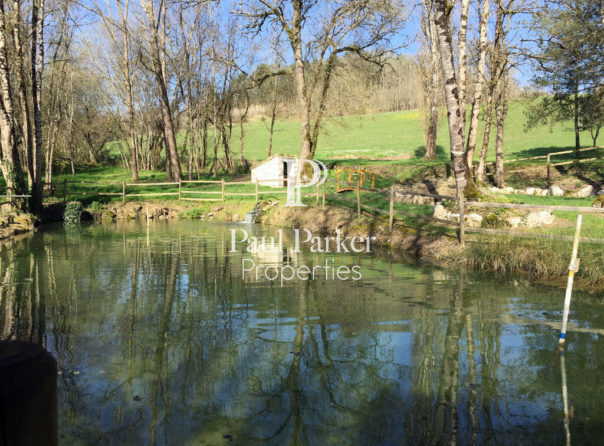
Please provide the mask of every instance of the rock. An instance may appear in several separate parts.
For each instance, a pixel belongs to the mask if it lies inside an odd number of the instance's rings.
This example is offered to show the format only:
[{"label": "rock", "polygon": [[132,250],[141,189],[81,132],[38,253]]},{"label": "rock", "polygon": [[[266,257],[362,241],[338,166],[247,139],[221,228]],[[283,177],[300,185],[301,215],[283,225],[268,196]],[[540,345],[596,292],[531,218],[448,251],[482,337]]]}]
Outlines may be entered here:
[{"label": "rock", "polygon": [[560,187],[556,186],[551,186],[549,191],[551,196],[560,197],[564,196],[564,192]]},{"label": "rock", "polygon": [[33,219],[30,215],[26,214],[21,214],[14,216],[12,220],[13,220],[12,223],[26,228],[29,227],[33,227],[34,221],[33,223]]},{"label": "rock", "polygon": [[481,226],[483,218],[480,214],[473,213],[466,216],[465,215],[465,220],[469,227],[477,228]]},{"label": "rock", "polygon": [[585,185],[577,191],[576,196],[580,198],[586,198],[591,196],[595,196],[595,188],[591,185]]},{"label": "rock", "polygon": [[535,195],[536,189],[534,187],[530,187],[525,190],[525,194],[530,195]]},{"label": "rock", "polygon": [[454,213],[448,213],[446,220],[447,218],[447,220],[459,222],[460,216],[460,214]]},{"label": "rock", "polygon": [[510,227],[513,228],[517,228],[522,224],[523,218],[519,216],[510,216],[505,220]]},{"label": "rock", "polygon": [[543,190],[541,190],[541,194],[539,195],[544,196],[549,196],[550,194],[549,190],[545,189]]},{"label": "rock", "polygon": [[434,207],[433,217],[439,219],[445,220],[447,216],[448,212],[441,203],[437,203]]},{"label": "rock", "polygon": [[504,187],[502,190],[504,194],[510,194],[514,193],[514,189],[515,188],[507,186],[509,187]]},{"label": "rock", "polygon": [[489,190],[489,192],[494,193],[503,193],[503,190],[497,187],[491,187],[487,190]]},{"label": "rock", "polygon": [[551,211],[544,210],[539,212],[532,212],[527,216],[526,221],[526,226],[529,228],[535,228],[543,226],[547,226],[553,224],[555,218]]}]

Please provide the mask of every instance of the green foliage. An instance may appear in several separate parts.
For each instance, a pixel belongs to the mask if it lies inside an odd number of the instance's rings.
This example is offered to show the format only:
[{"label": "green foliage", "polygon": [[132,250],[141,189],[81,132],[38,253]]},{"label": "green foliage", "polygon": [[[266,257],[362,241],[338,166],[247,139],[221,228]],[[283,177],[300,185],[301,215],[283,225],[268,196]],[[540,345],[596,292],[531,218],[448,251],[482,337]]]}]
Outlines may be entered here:
[{"label": "green foliage", "polygon": [[66,205],[64,216],[64,222],[67,224],[78,224],[81,219],[81,215],[83,211],[83,207],[81,203],[77,201],[70,201]]},{"label": "green foliage", "polygon": [[99,214],[103,212],[106,208],[107,207],[103,204],[96,201],[94,201],[88,206],[87,210],[91,213],[94,214]]},{"label": "green foliage", "polygon": [[490,213],[486,215],[482,221],[482,227],[487,228],[497,229],[502,228],[505,226],[505,222],[500,217],[500,216],[495,213]]},{"label": "green foliage", "polygon": [[205,206],[201,206],[199,207],[189,208],[180,213],[180,217],[182,218],[189,219],[199,219],[207,213],[207,207]]}]

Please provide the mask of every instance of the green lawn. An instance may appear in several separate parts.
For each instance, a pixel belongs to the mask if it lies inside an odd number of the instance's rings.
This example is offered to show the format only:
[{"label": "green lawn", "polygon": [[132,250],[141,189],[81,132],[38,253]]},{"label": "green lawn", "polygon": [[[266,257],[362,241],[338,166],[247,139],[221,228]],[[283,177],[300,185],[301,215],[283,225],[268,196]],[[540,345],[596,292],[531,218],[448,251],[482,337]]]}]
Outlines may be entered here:
[{"label": "green lawn", "polygon": [[[326,119],[320,134],[316,158],[324,160],[331,159],[359,159],[398,158],[397,163],[402,158],[411,158],[406,162],[413,163],[424,156],[424,140],[417,110],[404,111],[364,115],[336,117]],[[508,158],[541,155],[550,152],[574,148],[574,134],[572,122],[559,124],[551,128],[541,126],[525,132],[525,124],[524,105],[518,102],[510,103],[505,129],[505,153]],[[245,124],[244,152],[248,160],[262,160],[266,158],[269,138],[269,120],[258,120]],[[272,153],[295,154],[299,153],[300,143],[300,123],[295,120],[278,120],[275,125]],[[437,140],[437,155],[441,159],[449,159],[449,139],[446,115],[446,110],[442,107]],[[237,159],[239,148],[239,125],[233,126],[232,149]],[[479,126],[477,158],[481,146],[484,126],[482,120]],[[587,131],[581,134],[583,146],[587,147],[591,145],[591,139]],[[491,134],[490,147],[494,149],[496,129],[493,125]],[[184,146],[184,132],[180,132],[178,140],[179,146]],[[494,150],[491,150],[487,159],[494,160]],[[119,159],[117,149],[113,148],[111,153]],[[212,130],[208,134],[211,141]]]},{"label": "green lawn", "polygon": [[[417,110],[368,115],[336,117],[326,120],[319,138],[317,153],[317,159],[342,158],[365,158],[369,159],[408,156],[418,159],[424,154],[424,141]],[[553,127],[538,127],[528,132],[524,131],[525,124],[524,107],[521,103],[511,103],[509,109],[504,135],[506,156],[534,156],[557,150],[571,149],[574,143],[574,132],[571,122]],[[245,152],[248,159],[261,160],[266,157],[269,136],[268,122],[256,121],[245,124]],[[294,154],[299,153],[299,121],[280,120],[276,124],[273,147],[273,153]],[[437,141],[439,157],[449,158],[449,138],[445,110],[442,109]],[[582,136],[582,142],[586,147],[590,146],[591,140],[588,133],[584,132]],[[239,141],[239,128],[233,127],[233,141]],[[491,148],[495,145],[495,126],[491,133]],[[483,126],[481,125],[477,141],[482,142]],[[491,150],[488,159],[494,161],[494,154]]]}]

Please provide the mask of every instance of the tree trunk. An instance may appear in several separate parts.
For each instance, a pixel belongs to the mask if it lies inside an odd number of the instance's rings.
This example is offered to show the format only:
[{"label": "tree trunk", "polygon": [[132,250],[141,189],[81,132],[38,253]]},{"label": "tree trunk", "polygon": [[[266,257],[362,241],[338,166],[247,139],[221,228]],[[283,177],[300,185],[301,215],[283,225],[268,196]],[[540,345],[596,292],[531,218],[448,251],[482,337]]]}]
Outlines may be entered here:
[{"label": "tree trunk", "polygon": [[466,150],[468,165],[471,169],[473,167],[478,124],[482,97],[482,91],[484,83],[486,61],[487,39],[487,31],[489,12],[489,0],[483,0],[479,29],[479,44],[478,77],[476,82],[472,106],[470,126],[468,132],[468,136]]},{"label": "tree trunk", "polygon": [[2,152],[0,167],[6,183],[6,187],[13,195],[22,192],[23,178],[19,156],[15,141],[15,135],[14,112],[12,92],[10,81],[10,68],[8,60],[8,54],[7,43],[9,39],[6,33],[8,29],[4,1],[0,1],[0,96],[3,107],[0,107],[0,141]]},{"label": "tree trunk", "polygon": [[575,144],[575,148],[578,157],[581,146],[580,141],[579,115],[579,86],[578,75],[577,73],[575,84],[573,99],[574,122]]},{"label": "tree trunk", "polygon": [[310,122],[310,114],[308,108],[308,101],[305,80],[304,66],[301,29],[302,29],[302,0],[293,0],[293,15],[290,36],[290,42],[294,54],[295,68],[295,81],[297,98],[301,128],[300,155],[300,159],[311,159]]},{"label": "tree trunk", "polygon": [[267,158],[270,158],[272,154],[273,139],[277,108],[277,76],[274,76],[274,82],[273,95],[271,107],[271,119],[269,131],[269,142],[268,149]]},{"label": "tree trunk", "polygon": [[455,71],[451,36],[448,12],[448,4],[446,0],[434,0],[435,12],[435,22],[439,45],[439,50],[444,83],[450,138],[452,167],[456,182],[457,191],[459,198],[463,195],[467,187],[474,184],[470,177],[464,149],[464,134],[462,114],[458,94],[458,86]]},{"label": "tree trunk", "polygon": [[202,130],[202,148],[201,165],[201,169],[205,169],[207,164],[207,126],[208,122],[206,118],[204,117],[203,125]]},{"label": "tree trunk", "polygon": [[[33,144],[30,109],[27,94],[27,87],[25,75],[25,64],[23,52],[23,47],[21,39],[22,30],[21,32],[22,20],[20,6],[20,2],[15,0],[13,3],[13,12],[15,15],[13,25],[13,39],[15,50],[15,67],[18,92],[19,107],[21,112],[21,130],[24,149],[25,161],[28,177],[28,185],[31,190],[34,180],[34,167]],[[35,33],[31,36],[35,39]],[[31,43],[35,46],[35,40]]]},{"label": "tree trunk", "polygon": [[[438,117],[439,113],[438,109],[439,87],[439,74],[440,66],[438,46],[438,38],[435,31],[434,16],[432,4],[429,0],[422,0],[422,28],[426,44],[429,49],[429,58],[426,71],[422,70],[423,78],[424,97],[428,100],[425,106],[427,108],[426,121],[424,128],[425,144],[425,158],[429,160],[435,159],[436,155],[436,142],[438,126]],[[425,62],[421,65],[425,68]]]},{"label": "tree trunk", "polygon": [[476,179],[478,183],[483,183],[485,179],[486,171],[486,158],[488,151],[490,140],[491,123],[492,121],[493,95],[490,91],[487,98],[487,101],[485,115],[485,124],[483,136],[483,141],[480,156],[478,168],[476,174]]},{"label": "tree trunk", "polygon": [[458,81],[459,87],[459,99],[462,116],[462,122],[465,130],[466,116],[465,117],[466,109],[466,84],[467,62],[467,42],[466,38],[467,34],[468,12],[470,0],[461,0],[460,23],[460,27],[458,35],[458,51],[459,67],[458,65],[459,77]]},{"label": "tree trunk", "polygon": [[40,215],[42,211],[43,190],[42,179],[42,135],[43,127],[41,110],[42,96],[42,76],[44,65],[44,26],[45,4],[45,0],[38,0],[33,2],[32,9],[32,27],[36,31],[32,33],[31,64],[32,90],[33,118],[34,118],[33,145],[33,168],[34,178],[31,190],[30,206],[33,213]]},{"label": "tree trunk", "polygon": [[504,187],[504,124],[507,114],[508,107],[507,92],[507,75],[504,75],[500,89],[498,100],[496,104],[496,121],[497,126],[496,147],[496,183],[497,187],[502,188]]},{"label": "tree trunk", "polygon": [[[153,72],[158,91],[162,114],[166,144],[167,159],[169,158],[174,180],[179,181],[182,176],[177,148],[175,131],[166,82],[165,72],[165,57],[162,59],[160,52],[160,43],[151,0],[144,0],[143,5],[148,21],[148,30],[150,34],[150,56],[153,67]],[[162,35],[162,43],[165,44],[165,26]],[[165,1],[161,3],[165,6]]]}]

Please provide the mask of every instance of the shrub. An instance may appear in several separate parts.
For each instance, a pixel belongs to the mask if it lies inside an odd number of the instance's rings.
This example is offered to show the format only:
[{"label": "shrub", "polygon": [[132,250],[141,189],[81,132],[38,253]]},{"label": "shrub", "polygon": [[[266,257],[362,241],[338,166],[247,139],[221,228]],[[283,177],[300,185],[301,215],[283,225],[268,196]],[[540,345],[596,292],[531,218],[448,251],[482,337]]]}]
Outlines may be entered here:
[{"label": "shrub", "polygon": [[72,201],[67,203],[65,210],[64,217],[64,222],[68,224],[76,224],[80,222],[82,213],[83,211],[83,207],[81,203],[76,201]]}]

